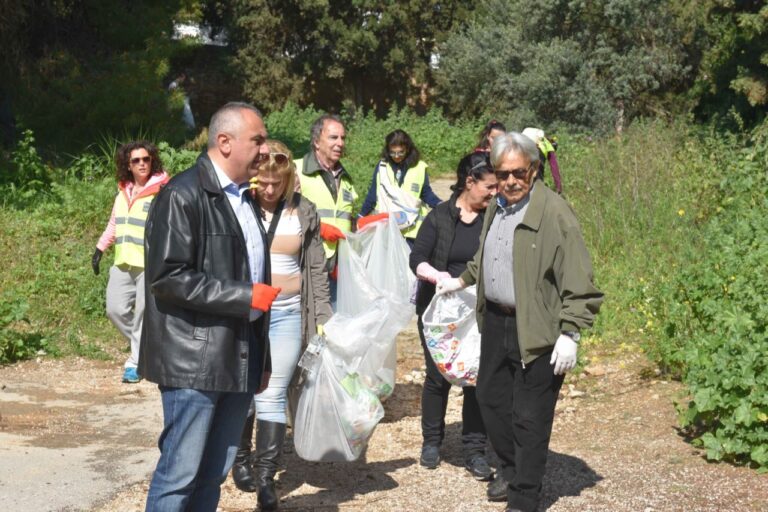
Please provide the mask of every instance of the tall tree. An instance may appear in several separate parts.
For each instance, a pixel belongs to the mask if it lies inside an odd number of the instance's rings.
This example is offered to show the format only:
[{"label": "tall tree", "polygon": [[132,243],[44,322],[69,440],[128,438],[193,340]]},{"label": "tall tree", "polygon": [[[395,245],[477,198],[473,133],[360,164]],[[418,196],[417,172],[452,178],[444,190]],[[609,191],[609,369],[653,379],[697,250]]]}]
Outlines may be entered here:
[{"label": "tall tree", "polygon": [[667,0],[540,0],[533,4],[519,0],[482,0],[466,30],[453,34],[440,49],[440,69],[437,74],[439,94],[449,112],[455,115],[502,115],[516,127],[530,124],[565,125],[583,129],[621,130],[632,118],[675,108],[664,94],[684,87],[690,71],[685,67],[683,47]]},{"label": "tall tree", "polygon": [[287,100],[303,105],[313,103],[322,108],[337,109],[341,106],[385,111],[392,105],[427,106],[433,81],[431,64],[436,46],[465,18],[473,2],[466,0],[378,0],[291,0],[237,0],[233,3],[219,2],[218,14],[227,21],[236,49],[235,64],[242,73],[244,94],[258,104],[269,109],[280,108]]},{"label": "tall tree", "polygon": [[118,0],[62,0],[42,2],[7,1],[9,5],[0,24],[0,41],[9,51],[4,51],[2,70],[5,76],[3,88],[17,121],[23,126],[33,129],[42,144],[64,152],[73,153],[105,136],[135,136],[141,133],[173,138],[181,136],[183,129],[180,119],[181,104],[167,94],[164,85],[174,47],[171,37],[174,15],[193,0],[122,2]]},{"label": "tall tree", "polygon": [[741,128],[754,126],[765,119],[768,102],[768,4],[763,0],[709,0],[702,2],[689,1],[696,6],[700,28],[706,33],[702,58],[695,86],[690,93],[698,102],[696,113],[704,120],[717,119],[733,126]]}]

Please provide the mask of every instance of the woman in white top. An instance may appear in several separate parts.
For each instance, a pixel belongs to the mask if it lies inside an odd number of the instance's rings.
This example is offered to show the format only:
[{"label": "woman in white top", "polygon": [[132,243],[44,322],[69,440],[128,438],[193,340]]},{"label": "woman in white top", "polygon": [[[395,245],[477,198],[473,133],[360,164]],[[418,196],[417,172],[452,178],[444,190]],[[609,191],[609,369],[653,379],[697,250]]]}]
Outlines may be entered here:
[{"label": "woman in white top", "polygon": [[238,488],[247,492],[258,492],[257,499],[262,510],[276,510],[279,501],[274,488],[274,479],[285,436],[287,390],[295,371],[302,350],[319,325],[324,324],[332,315],[323,245],[319,234],[320,222],[315,205],[293,190],[296,176],[292,155],[286,146],[280,142],[271,140],[267,142],[270,151],[269,158],[258,163],[251,181],[251,190],[258,205],[257,212],[267,234],[270,250],[272,285],[282,290],[271,306],[269,335],[272,364],[272,373],[268,388],[255,397],[255,413],[257,429],[255,454],[251,454],[254,415],[250,415],[246,423],[233,470],[233,478]]}]

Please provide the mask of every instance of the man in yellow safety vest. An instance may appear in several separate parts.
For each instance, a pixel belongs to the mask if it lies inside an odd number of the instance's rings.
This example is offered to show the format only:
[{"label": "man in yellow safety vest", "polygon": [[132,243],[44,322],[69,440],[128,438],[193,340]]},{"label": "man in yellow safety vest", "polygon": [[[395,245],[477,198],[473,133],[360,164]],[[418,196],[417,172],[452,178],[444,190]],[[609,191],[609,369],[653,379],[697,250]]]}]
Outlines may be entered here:
[{"label": "man in yellow safety vest", "polygon": [[[350,174],[345,170],[340,160],[345,147],[346,131],[342,121],[337,115],[323,114],[311,126],[311,139],[309,152],[295,162],[300,182],[301,194],[315,204],[321,221],[321,230],[327,261],[327,268],[333,277],[336,264],[336,252],[338,240],[344,237],[344,232],[351,232],[353,227],[353,204],[357,197]],[[330,279],[332,304],[336,303],[336,292],[335,279]]]}]

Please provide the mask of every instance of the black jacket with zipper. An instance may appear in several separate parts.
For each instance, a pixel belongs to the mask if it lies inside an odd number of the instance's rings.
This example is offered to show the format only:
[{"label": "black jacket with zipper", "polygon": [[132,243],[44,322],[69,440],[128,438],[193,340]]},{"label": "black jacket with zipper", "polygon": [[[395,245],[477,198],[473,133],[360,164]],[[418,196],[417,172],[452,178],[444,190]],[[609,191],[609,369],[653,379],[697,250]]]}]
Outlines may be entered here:
[{"label": "black jacket with zipper", "polygon": [[[164,386],[226,392],[256,392],[264,371],[272,371],[268,336],[269,314],[264,314],[255,322],[248,321],[251,308],[252,287],[245,240],[236,215],[218,181],[211,161],[207,154],[201,154],[194,166],[171,179],[152,202],[145,229],[145,281],[146,299],[138,371],[147,380]],[[265,284],[271,281],[265,231],[260,227],[264,248],[264,268]]]}]

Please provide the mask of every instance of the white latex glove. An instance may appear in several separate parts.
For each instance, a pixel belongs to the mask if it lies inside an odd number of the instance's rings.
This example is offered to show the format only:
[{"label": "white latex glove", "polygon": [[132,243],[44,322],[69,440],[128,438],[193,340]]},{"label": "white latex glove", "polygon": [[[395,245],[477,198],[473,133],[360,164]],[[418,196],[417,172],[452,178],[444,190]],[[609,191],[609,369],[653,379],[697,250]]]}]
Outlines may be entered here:
[{"label": "white latex glove", "polygon": [[461,278],[447,278],[441,280],[437,282],[436,289],[436,294],[441,295],[461,290],[466,287]]},{"label": "white latex glove", "polygon": [[561,375],[568,371],[573,369],[576,365],[577,359],[578,344],[569,336],[561,334],[556,341],[551,357],[550,364],[554,364],[554,375]]},{"label": "white latex glove", "polygon": [[439,271],[433,267],[427,262],[422,262],[417,266],[416,270],[416,274],[417,278],[430,282],[430,283],[435,284],[442,279],[451,278],[451,275],[447,272]]}]

